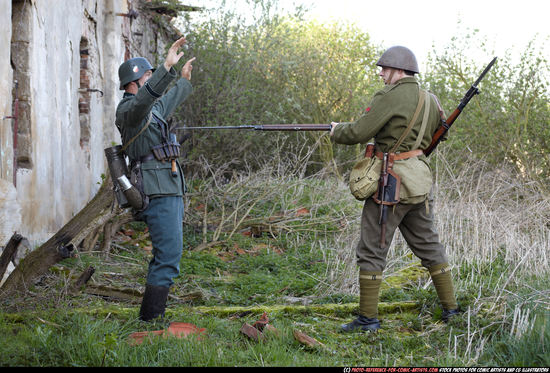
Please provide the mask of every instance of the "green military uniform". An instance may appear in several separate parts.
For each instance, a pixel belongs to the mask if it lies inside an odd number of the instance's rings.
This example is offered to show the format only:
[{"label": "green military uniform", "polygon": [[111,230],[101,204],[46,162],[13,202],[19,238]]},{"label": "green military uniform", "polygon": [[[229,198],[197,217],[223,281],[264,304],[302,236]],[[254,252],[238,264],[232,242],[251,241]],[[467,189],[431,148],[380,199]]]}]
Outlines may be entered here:
[{"label": "green military uniform", "polygon": [[[188,97],[192,90],[191,83],[185,78],[178,79],[174,86],[165,93],[168,86],[178,75],[172,67],[169,71],[161,64],[135,95],[126,91],[116,110],[116,124],[121,132],[123,143],[127,146],[126,152],[131,162],[133,172],[141,167],[143,193],[149,197],[149,204],[139,215],[148,226],[153,248],[153,257],[150,261],[145,292],[140,312],[140,319],[147,321],[163,315],[169,290],[174,278],[179,274],[179,266],[183,245],[182,223],[184,211],[183,197],[185,183],[182,169],[177,161],[176,175],[172,174],[171,161],[158,161],[152,154],[152,147],[165,143],[174,142],[174,135],[170,134],[166,118]],[[143,69],[153,70],[144,58],[137,58],[124,63],[118,73],[124,78],[124,69],[134,69],[138,74],[129,79],[138,78],[143,75]],[[143,66],[139,66],[140,60]]]},{"label": "green military uniform", "polygon": [[[387,252],[395,231],[398,227],[412,250],[421,260],[423,265],[429,270],[445,310],[453,310],[457,308],[451,283],[447,257],[434,226],[434,222],[431,195],[432,177],[430,167],[424,155],[396,161],[393,170],[401,177],[400,203],[388,209],[388,218],[386,226],[386,248],[380,248],[379,205],[371,198],[365,201],[361,222],[361,235],[356,250],[358,264],[360,268],[359,282],[361,291],[360,298],[360,318],[352,323],[343,325],[343,330],[348,331],[360,328],[364,330],[376,330],[379,326],[377,315],[378,296],[383,270],[385,269]],[[340,124],[333,129],[334,142],[349,145],[368,142],[374,138],[377,151],[386,153],[396,144],[411,120],[419,101],[419,95],[424,94],[414,76],[407,76],[377,92],[363,116],[354,123]],[[415,143],[420,145],[416,148],[424,149],[430,144],[432,135],[440,124],[439,104],[434,95],[428,95],[429,105],[425,105],[408,135],[394,152],[401,153],[412,151]],[[417,140],[421,129],[426,107],[430,110],[426,115],[425,126],[422,138]]]},{"label": "green military uniform", "polygon": [[[430,207],[431,202],[426,203],[431,189],[432,179],[430,168],[424,155],[418,157],[396,161],[393,169],[401,176],[400,203],[394,209],[390,209],[387,226],[387,242],[391,242],[395,229],[399,226],[402,233],[416,255],[420,257],[427,268],[448,261],[443,247],[439,242],[438,236],[433,227],[433,213]],[[355,123],[337,125],[333,135],[335,142],[347,144],[365,143],[374,137],[377,151],[388,152],[403,134],[417,106],[420,92],[417,80],[413,77],[406,77],[392,85],[388,85],[376,93],[366,113]],[[380,249],[379,244],[378,205],[372,199],[368,199],[364,206],[361,239],[357,248],[358,264],[363,271],[380,272],[384,270],[387,249]],[[440,123],[440,115],[434,95],[427,96],[432,102],[429,106],[430,111],[420,147],[425,148],[430,144],[432,135]],[[406,152],[412,150],[422,124],[423,112],[420,113],[411,131],[395,152]]]},{"label": "green military uniform", "polygon": [[[337,143],[350,145],[360,143],[365,143],[374,138],[377,151],[388,152],[396,144],[408,125],[418,104],[420,91],[417,80],[413,77],[407,77],[400,80],[395,84],[386,86],[375,94],[365,114],[356,123],[342,124],[335,127],[333,137]],[[400,202],[406,204],[424,202],[431,188],[432,182],[431,172],[425,156],[421,156],[404,160],[396,161],[394,168],[401,177]],[[422,139],[419,145],[419,149],[424,149],[430,144],[432,135],[440,123],[439,105],[434,95],[428,95],[429,103],[429,114]],[[425,111],[421,111],[409,134],[395,151],[399,153],[410,151],[415,143],[419,134]]]}]

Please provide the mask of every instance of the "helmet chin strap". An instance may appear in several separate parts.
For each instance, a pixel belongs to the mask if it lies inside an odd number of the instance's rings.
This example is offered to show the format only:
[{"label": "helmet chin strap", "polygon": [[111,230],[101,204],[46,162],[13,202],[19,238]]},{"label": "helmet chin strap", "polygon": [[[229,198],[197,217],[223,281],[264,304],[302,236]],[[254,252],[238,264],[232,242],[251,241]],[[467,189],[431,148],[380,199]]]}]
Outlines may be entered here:
[{"label": "helmet chin strap", "polygon": [[387,85],[391,85],[392,84],[392,80],[395,72],[396,71],[392,68],[389,76],[388,79],[387,79],[385,84]]}]

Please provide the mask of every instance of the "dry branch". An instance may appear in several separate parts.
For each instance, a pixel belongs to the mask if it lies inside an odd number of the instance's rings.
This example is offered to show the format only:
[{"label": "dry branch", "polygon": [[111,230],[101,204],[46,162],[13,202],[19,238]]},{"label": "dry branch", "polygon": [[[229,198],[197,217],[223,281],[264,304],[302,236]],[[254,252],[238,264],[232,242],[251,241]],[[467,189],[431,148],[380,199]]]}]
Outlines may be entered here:
[{"label": "dry branch", "polygon": [[143,295],[141,292],[135,289],[127,288],[116,288],[102,285],[98,285],[88,284],[84,290],[85,293],[98,296],[111,298],[115,298],[121,300],[128,301],[134,303],[139,303]]},{"label": "dry branch", "polygon": [[73,250],[87,237],[120,212],[113,206],[114,200],[111,178],[107,177],[96,195],[88,204],[45,243],[27,255],[10,275],[1,290],[7,294],[17,291],[25,291],[30,286],[35,283],[37,279],[46,274],[50,267],[73,254]]},{"label": "dry branch", "polygon": [[106,259],[109,256],[112,238],[121,227],[123,225],[130,222],[134,221],[134,217],[130,211],[127,211],[119,215],[114,216],[109,220],[105,224],[103,230],[104,234],[104,238],[100,250],[103,254]]},{"label": "dry branch", "polygon": [[21,241],[23,240],[23,236],[16,233],[14,233],[8,242],[0,257],[0,279],[2,279],[10,261],[15,257],[18,248]]},{"label": "dry branch", "polygon": [[95,271],[94,267],[90,266],[83,272],[75,282],[73,285],[72,290],[74,292],[76,292],[89,281],[91,277]]}]

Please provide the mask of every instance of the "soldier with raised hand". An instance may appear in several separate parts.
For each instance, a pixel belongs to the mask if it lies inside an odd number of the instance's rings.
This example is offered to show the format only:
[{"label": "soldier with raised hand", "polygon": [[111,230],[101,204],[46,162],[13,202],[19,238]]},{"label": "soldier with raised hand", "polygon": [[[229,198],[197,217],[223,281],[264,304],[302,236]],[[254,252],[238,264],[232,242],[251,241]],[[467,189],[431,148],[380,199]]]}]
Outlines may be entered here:
[{"label": "soldier with raised hand", "polygon": [[360,297],[359,317],[347,324],[342,325],[342,331],[375,331],[379,329],[378,309],[379,293],[383,272],[386,266],[386,256],[395,231],[398,227],[414,254],[421,259],[421,263],[430,273],[443,309],[442,319],[447,322],[449,318],[459,312],[454,292],[448,258],[434,226],[433,201],[431,190],[432,176],[428,161],[421,150],[428,146],[444,115],[435,96],[421,90],[415,76],[419,71],[416,58],[410,49],[400,46],[394,46],[385,51],[377,62],[385,87],[376,93],[366,111],[356,122],[347,124],[332,123],[331,135],[336,143],[351,145],[375,140],[375,157],[390,154],[393,147],[394,171],[400,178],[400,183],[398,203],[388,209],[385,230],[380,229],[380,207],[375,197],[366,199],[362,212],[360,240],[356,248],[357,262],[360,269],[359,275]]},{"label": "soldier with raised hand", "polygon": [[[179,75],[173,67],[183,56],[182,46],[187,42],[183,36],[172,44],[163,63],[157,69],[153,68],[147,59],[138,57],[127,60],[119,68],[120,89],[125,91],[123,97],[116,110],[116,124],[121,133],[123,145],[131,163],[131,172],[140,182],[140,188],[146,202],[144,208],[135,214],[148,225],[153,248],[146,281],[146,286],[140,310],[139,319],[146,321],[164,316],[169,289],[178,273],[183,244],[182,222],[184,213],[183,196],[185,183],[183,174],[175,153],[179,146],[166,121],[176,108],[185,101],[192,91],[191,78],[192,64],[195,58],[188,60],[183,66]],[[153,150],[160,148],[165,149],[175,149],[170,158],[162,159]],[[168,85],[176,79],[175,85],[165,93]]]}]

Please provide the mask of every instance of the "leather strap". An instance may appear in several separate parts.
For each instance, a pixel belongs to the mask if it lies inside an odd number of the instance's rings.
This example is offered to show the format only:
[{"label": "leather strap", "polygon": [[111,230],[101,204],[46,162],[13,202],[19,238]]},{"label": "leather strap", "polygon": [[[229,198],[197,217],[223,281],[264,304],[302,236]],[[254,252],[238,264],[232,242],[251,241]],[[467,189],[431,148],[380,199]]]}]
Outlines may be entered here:
[{"label": "leather strap", "polygon": [[[416,157],[424,153],[422,149],[416,149],[407,152],[399,153],[394,153],[393,161],[394,159],[394,161],[407,159],[410,158]],[[376,158],[383,159],[383,152],[377,151],[375,154]]]},{"label": "leather strap", "polygon": [[422,93],[419,86],[419,101],[414,114],[406,129],[403,133],[402,135],[397,142],[390,151],[389,153],[394,153],[404,140],[414,125],[422,107],[425,101],[426,95]]},{"label": "leather strap", "polygon": [[424,135],[429,115],[430,105],[431,101],[429,95],[427,91],[424,91],[425,98],[425,105],[423,118],[422,122],[421,127],[416,140],[412,148],[413,149],[418,149],[420,145]]},{"label": "leather strap", "polygon": [[139,158],[140,162],[144,163],[150,161],[154,160],[155,158],[154,154],[150,153],[147,154]]},{"label": "leather strap", "polygon": [[151,111],[148,119],[147,122],[137,134],[133,137],[125,144],[124,145],[121,150],[123,151],[139,136],[145,131],[150,124],[152,117],[152,111]]}]

